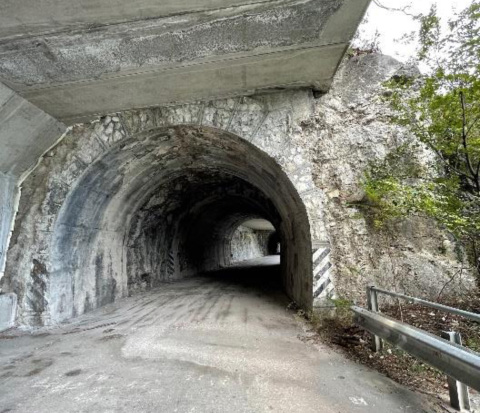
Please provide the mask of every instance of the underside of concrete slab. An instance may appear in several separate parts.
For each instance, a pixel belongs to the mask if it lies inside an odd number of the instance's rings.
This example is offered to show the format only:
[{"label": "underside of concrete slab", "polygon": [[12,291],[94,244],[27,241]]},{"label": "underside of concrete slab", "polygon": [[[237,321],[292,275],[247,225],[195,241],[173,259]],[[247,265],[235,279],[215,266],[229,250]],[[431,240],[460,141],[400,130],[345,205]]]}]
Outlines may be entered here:
[{"label": "underside of concrete slab", "polygon": [[323,91],[328,89],[340,60],[368,4],[369,0],[317,0],[227,1],[163,2],[143,1],[139,4],[120,0],[101,2],[90,0],[75,1],[45,0],[32,2],[28,0],[10,1],[3,5],[0,20],[0,80],[22,96],[61,121],[70,123],[121,110],[165,104],[252,94],[260,90],[295,87],[308,87]]}]

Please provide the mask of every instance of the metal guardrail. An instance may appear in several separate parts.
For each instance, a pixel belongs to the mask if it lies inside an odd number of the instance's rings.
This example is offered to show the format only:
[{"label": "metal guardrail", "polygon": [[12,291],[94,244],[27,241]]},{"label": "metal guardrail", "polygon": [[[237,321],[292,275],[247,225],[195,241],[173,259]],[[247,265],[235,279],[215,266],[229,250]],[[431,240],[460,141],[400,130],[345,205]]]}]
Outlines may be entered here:
[{"label": "metal guardrail", "polygon": [[480,323],[480,314],[469,312],[452,307],[428,301],[414,297],[381,289],[373,286],[368,288],[373,292],[380,293],[394,297],[403,299],[410,303],[417,304],[436,309],[445,312],[461,316],[472,320]]},{"label": "metal guardrail", "polygon": [[409,302],[419,304],[454,314],[463,316],[480,323],[480,315],[405,295],[384,290],[371,286],[367,290],[368,310],[357,306],[352,306],[351,309],[354,313],[357,324],[373,334],[372,341],[372,350],[377,351],[383,347],[382,339],[402,349],[426,363],[446,373],[448,377],[451,405],[459,410],[469,410],[468,386],[480,391],[480,354],[461,346],[461,339],[459,334],[454,332],[444,332],[443,336],[448,340],[433,335],[425,331],[388,317],[379,313],[377,294],[380,293],[403,299]]}]

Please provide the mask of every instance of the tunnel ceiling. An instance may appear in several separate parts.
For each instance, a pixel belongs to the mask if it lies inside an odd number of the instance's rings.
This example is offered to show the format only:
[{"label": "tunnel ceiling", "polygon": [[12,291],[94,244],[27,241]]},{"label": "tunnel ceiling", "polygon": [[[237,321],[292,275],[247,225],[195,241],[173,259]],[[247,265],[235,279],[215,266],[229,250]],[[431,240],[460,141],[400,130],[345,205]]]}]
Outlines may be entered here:
[{"label": "tunnel ceiling", "polygon": [[[65,224],[71,226],[84,225],[87,219],[90,226],[102,226],[114,231],[125,226],[125,221],[131,218],[131,214],[147,202],[159,202],[162,198],[152,201],[152,195],[162,190],[169,190],[169,196],[162,199],[166,204],[161,209],[165,211],[173,210],[178,204],[175,193],[178,190],[177,198],[185,194],[185,187],[193,188],[189,194],[191,200],[208,192],[208,187],[215,187],[224,180],[223,191],[228,194],[232,182],[245,181],[254,185],[280,204],[276,191],[279,187],[281,169],[272,175],[276,161],[268,160],[272,165],[270,170],[263,159],[255,156],[256,148],[245,142],[241,144],[228,138],[229,134],[224,133],[225,140],[219,139],[219,135],[208,128],[188,127],[178,126],[141,133],[134,138],[125,140],[111,149],[107,154],[94,164],[79,184],[75,196],[70,202],[74,209]],[[285,215],[289,215],[289,209],[285,207],[279,212]],[[88,195],[93,193],[95,198],[90,206]],[[110,211],[102,206],[114,210],[114,214],[109,215]],[[96,219],[92,223],[92,215]],[[165,182],[170,183],[165,188]]]},{"label": "tunnel ceiling", "polygon": [[123,0],[4,0],[1,7],[0,20],[0,80],[23,97],[57,119],[68,124],[98,115],[131,108],[249,94],[267,88],[308,86],[324,91],[328,88],[341,58],[370,0],[269,0],[259,2],[247,0],[209,1],[153,1],[134,2]]},{"label": "tunnel ceiling", "polygon": [[270,231],[274,230],[272,223],[267,220],[263,219],[251,219],[249,220],[245,221],[241,224],[248,228],[255,230]]}]

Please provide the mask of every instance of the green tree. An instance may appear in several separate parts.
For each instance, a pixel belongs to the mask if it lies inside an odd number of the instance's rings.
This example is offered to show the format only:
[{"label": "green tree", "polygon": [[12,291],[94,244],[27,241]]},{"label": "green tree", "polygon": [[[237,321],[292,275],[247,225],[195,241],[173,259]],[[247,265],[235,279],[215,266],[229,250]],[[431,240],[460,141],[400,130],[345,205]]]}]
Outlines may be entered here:
[{"label": "green tree", "polygon": [[[403,126],[416,137],[415,143],[409,143],[401,146],[381,162],[373,163],[369,169],[364,184],[367,202],[378,226],[390,219],[412,215],[420,215],[432,218],[463,242],[478,273],[480,286],[480,63],[480,0],[474,0],[471,5],[448,22],[445,30],[433,7],[428,15],[417,17],[420,22],[418,60],[429,67],[427,74],[418,78],[395,76],[384,85],[392,91],[389,100],[394,110],[393,122]],[[430,165],[417,161],[421,150],[420,145],[426,145],[434,154],[435,158]]]}]

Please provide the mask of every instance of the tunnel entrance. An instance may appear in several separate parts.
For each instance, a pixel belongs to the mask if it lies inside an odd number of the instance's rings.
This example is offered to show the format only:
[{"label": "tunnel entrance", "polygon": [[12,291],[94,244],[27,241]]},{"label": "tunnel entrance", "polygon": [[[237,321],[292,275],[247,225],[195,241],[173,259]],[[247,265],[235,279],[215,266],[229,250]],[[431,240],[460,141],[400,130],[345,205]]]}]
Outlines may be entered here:
[{"label": "tunnel entrance", "polygon": [[230,242],[231,262],[236,263],[277,254],[277,246],[272,244],[272,239],[277,237],[276,230],[273,224],[269,220],[256,218],[244,220],[234,231]]},{"label": "tunnel entrance", "polygon": [[[312,281],[311,244],[308,219],[304,205],[293,185],[277,163],[262,151],[239,137],[223,131],[206,127],[178,126],[151,130],[123,140],[114,145],[102,156],[90,165],[70,191],[56,219],[53,234],[51,264],[55,277],[50,278],[48,310],[51,321],[60,321],[104,305],[126,295],[156,287],[166,282],[228,267],[240,261],[262,255],[278,254],[281,258],[279,276],[283,290],[302,307],[310,307],[312,303]],[[256,234],[256,250],[240,247],[247,234]]]}]

